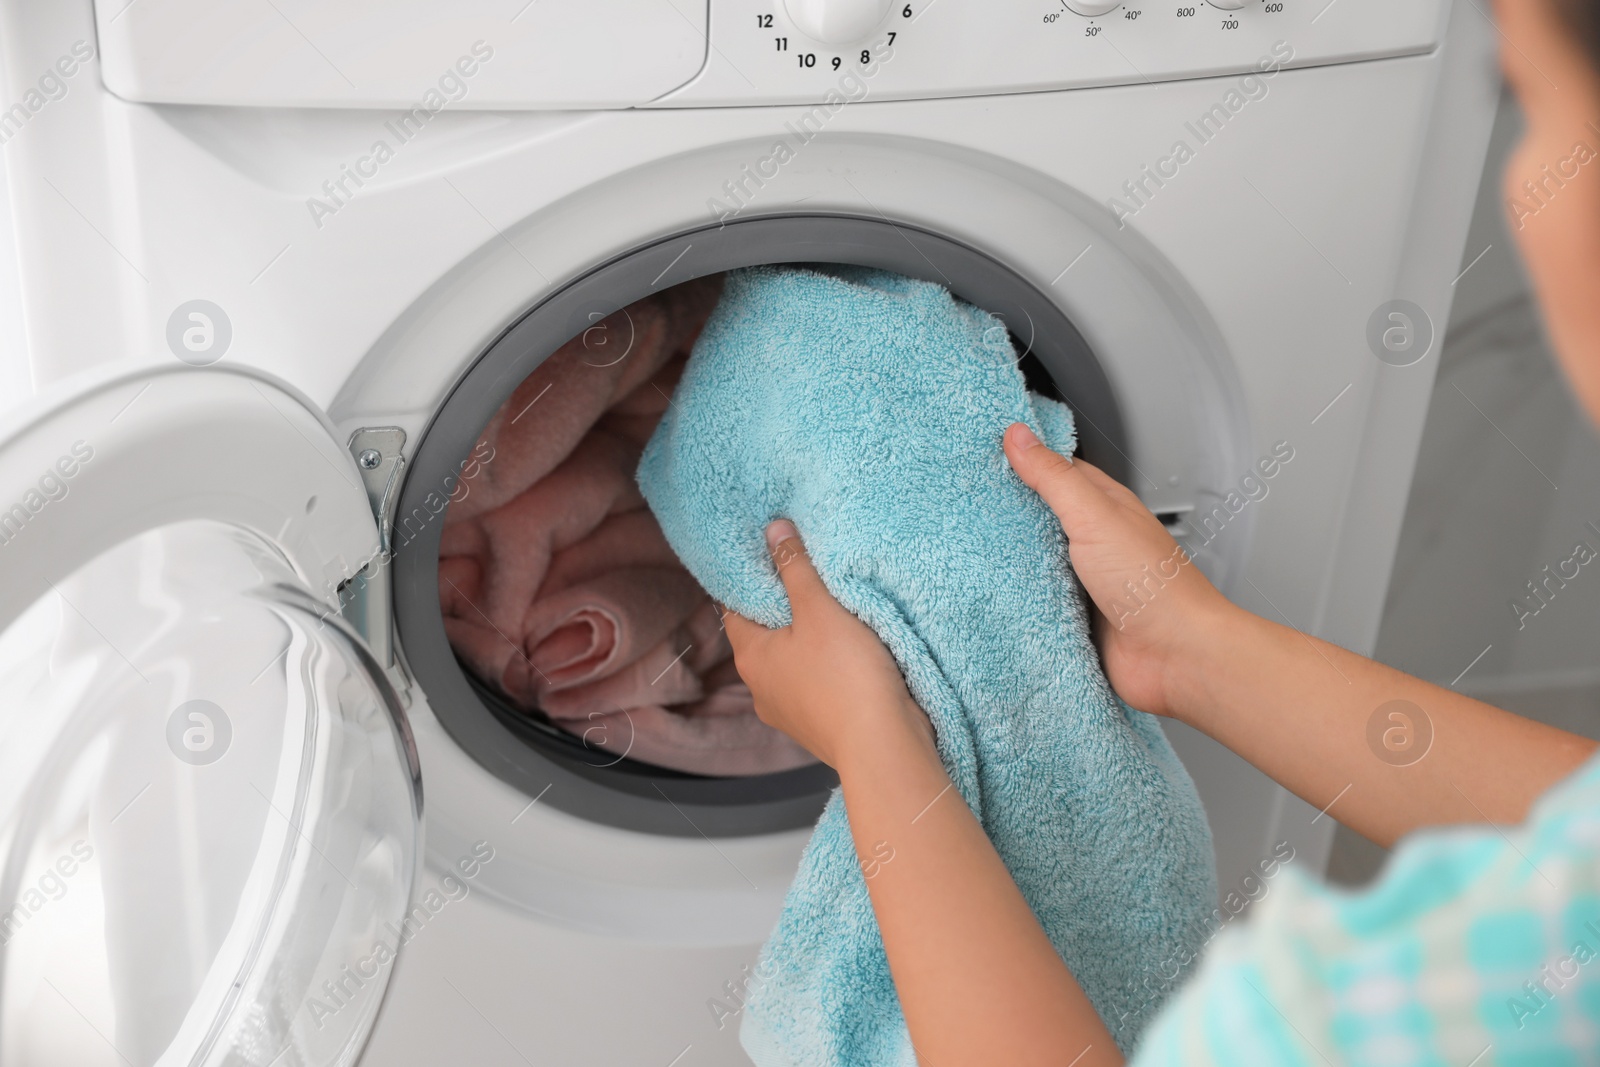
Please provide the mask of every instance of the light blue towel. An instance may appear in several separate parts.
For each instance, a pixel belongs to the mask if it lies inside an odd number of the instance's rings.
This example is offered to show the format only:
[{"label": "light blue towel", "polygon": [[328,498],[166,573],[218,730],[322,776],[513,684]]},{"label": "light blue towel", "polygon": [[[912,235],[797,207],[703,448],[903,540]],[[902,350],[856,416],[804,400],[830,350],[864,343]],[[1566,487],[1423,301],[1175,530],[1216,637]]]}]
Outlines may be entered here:
[{"label": "light blue towel", "polygon": [[[1101,672],[1057,520],[1009,469],[1000,445],[1010,422],[1027,421],[1051,447],[1070,454],[1075,431],[1067,408],[1027,392],[1005,329],[996,318],[958,301],[938,285],[860,269],[755,268],[734,272],[639,467],[638,482],[674,549],[714,598],[769,627],[790,622],[789,605],[765,547],[763,528],[776,516],[794,520],[829,590],[882,637],[936,728],[941,758],[1051,938],[1125,1050],[1157,1007],[1176,967],[1195,954],[1207,936],[1217,891],[1209,829],[1194,788],[1155,720],[1121,705]],[[842,802],[836,792],[817,825],[747,1001],[740,1039],[759,1067],[915,1064]]]}]

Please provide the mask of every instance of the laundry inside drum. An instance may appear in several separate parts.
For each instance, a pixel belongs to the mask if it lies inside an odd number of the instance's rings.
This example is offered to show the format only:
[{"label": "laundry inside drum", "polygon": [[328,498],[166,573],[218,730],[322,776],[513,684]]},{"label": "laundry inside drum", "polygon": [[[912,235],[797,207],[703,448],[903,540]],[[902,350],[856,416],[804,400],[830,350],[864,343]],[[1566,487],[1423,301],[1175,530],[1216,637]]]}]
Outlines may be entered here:
[{"label": "laundry inside drum", "polygon": [[692,347],[721,294],[722,278],[714,275],[673,287],[630,304],[567,341],[523,381],[493,416],[465,463],[444,524],[439,559],[440,601],[452,649],[481,692],[526,727],[596,755],[592,766],[615,761],[701,776],[738,777],[776,773],[816,763],[806,751],[756,718],[750,692],[737,675],[718,609],[674,554],[633,480],[641,451],[668,407]]}]

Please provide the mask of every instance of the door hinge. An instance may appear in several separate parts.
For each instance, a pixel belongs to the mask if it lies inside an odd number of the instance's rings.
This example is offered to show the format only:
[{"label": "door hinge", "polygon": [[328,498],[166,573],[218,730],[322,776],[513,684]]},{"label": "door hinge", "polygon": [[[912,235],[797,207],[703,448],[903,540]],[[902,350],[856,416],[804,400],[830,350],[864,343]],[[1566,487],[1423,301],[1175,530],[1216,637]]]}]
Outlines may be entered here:
[{"label": "door hinge", "polygon": [[387,570],[392,560],[393,521],[405,468],[404,446],[407,436],[403,429],[393,426],[361,428],[352,433],[348,446],[355,459],[379,533],[379,551],[341,590],[342,613],[365,639],[378,662],[385,668],[404,697],[410,686],[394,655],[393,636],[392,582]]}]

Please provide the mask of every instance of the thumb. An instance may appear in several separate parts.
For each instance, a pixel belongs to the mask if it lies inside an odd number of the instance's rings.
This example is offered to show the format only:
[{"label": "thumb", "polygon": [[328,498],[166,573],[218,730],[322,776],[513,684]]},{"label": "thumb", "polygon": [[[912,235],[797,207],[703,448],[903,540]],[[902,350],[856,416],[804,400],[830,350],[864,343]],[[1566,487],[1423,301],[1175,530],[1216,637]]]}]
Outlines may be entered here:
[{"label": "thumb", "polygon": [[1070,538],[1074,528],[1083,522],[1105,514],[1114,505],[1104,490],[1092,480],[1080,466],[1045,446],[1024,423],[1014,423],[1005,432],[1003,444],[1008,461],[1021,480],[1038,494],[1055,514]]},{"label": "thumb", "polygon": [[832,599],[816,570],[794,524],[786,519],[779,519],[768,525],[766,537],[775,567],[789,597],[793,614],[798,620],[819,598]]}]

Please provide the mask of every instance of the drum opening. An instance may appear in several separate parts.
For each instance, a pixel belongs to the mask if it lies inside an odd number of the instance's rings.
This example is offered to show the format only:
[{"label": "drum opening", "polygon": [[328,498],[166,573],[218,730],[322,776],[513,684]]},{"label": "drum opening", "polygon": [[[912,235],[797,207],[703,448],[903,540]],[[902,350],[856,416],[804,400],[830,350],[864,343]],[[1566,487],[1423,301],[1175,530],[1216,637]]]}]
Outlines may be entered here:
[{"label": "drum opening", "polygon": [[[1081,452],[1116,473],[1122,468],[1121,419],[1105,376],[1070,320],[1035,286],[973,248],[926,231],[878,219],[786,216],[744,220],[655,242],[604,264],[540,303],[483,353],[442,407],[415,454],[398,511],[395,565],[397,615],[402,651],[442,724],[479,763],[525,792],[585,818],[633,829],[692,836],[761,833],[806,825],[816,817],[836,780],[831,771],[758,722],[720,638],[720,620],[702,591],[647,532],[649,510],[627,492],[638,450],[667,406],[684,358],[724,271],[754,264],[849,264],[882,268],[940,283],[1006,322],[1030,389],[1069,403],[1080,416]],[[483,597],[483,537],[460,531],[547,480],[565,463],[563,492],[583,494],[582,473],[606,483],[576,535],[550,532],[552,485],[518,517],[500,509],[498,541],[513,546],[521,533],[542,574],[520,574],[521,591],[537,609],[541,582],[553,572],[559,579],[549,595],[566,597],[519,634],[508,621],[516,613]],[[427,490],[449,476],[469,489],[455,492],[443,521],[423,524],[408,541],[398,535]],[[725,732],[680,760],[656,736],[698,716],[723,719],[695,736]],[[498,474],[524,464],[524,475],[472,500],[494,477],[469,478],[474,463]],[[583,671],[620,649],[637,669],[584,678]],[[577,426],[550,402],[564,392],[588,404]],[[561,437],[555,455],[529,457],[541,427]],[[480,559],[470,566],[459,563],[474,535]],[[564,391],[557,380],[575,371],[589,377]],[[460,635],[476,621],[476,648]],[[600,587],[586,598],[583,582]]]}]

